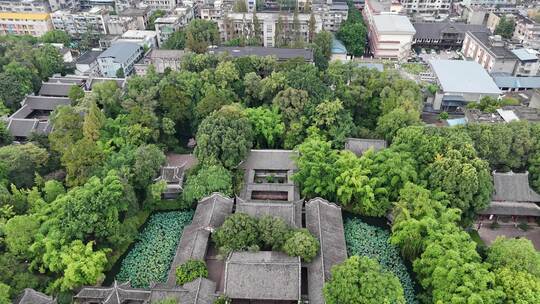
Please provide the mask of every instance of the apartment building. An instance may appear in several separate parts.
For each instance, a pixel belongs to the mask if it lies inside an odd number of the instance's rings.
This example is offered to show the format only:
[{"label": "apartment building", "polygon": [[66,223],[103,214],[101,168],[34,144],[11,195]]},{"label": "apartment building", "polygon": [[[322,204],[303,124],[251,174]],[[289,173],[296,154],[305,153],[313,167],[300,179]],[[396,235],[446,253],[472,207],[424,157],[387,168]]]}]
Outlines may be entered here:
[{"label": "apartment building", "polygon": [[522,43],[534,48],[540,48],[540,24],[529,18],[519,14],[516,14],[516,24],[514,32],[513,37],[518,40]]},{"label": "apartment building", "polygon": [[126,42],[130,42],[138,44],[141,46],[149,48],[157,48],[157,32],[148,30],[128,30],[122,34],[120,38],[112,43]]},{"label": "apartment building", "polygon": [[146,29],[148,22],[148,21],[150,14],[150,8],[128,8],[123,10],[118,13],[118,16],[122,18],[133,18],[136,28],[134,29],[142,30]]},{"label": "apartment building", "polygon": [[501,5],[516,4],[516,0],[462,0],[461,3],[466,6],[494,6]]},{"label": "apartment building", "polygon": [[159,10],[172,11],[177,5],[177,1],[175,0],[142,0],[143,4],[150,8],[152,10]]},{"label": "apartment building", "polygon": [[401,3],[404,11],[410,14],[418,13],[427,14],[432,14],[446,12],[450,11],[451,5],[452,0],[402,0]]},{"label": "apartment building", "polygon": [[106,9],[98,7],[94,7],[87,10],[73,12],[65,10],[61,10],[51,13],[52,22],[54,29],[67,31],[66,32],[74,37],[79,37],[88,32],[95,34],[108,34],[108,30],[107,25],[109,21],[110,17],[109,13]]},{"label": "apartment building", "polygon": [[161,17],[156,19],[154,23],[155,25],[155,29],[157,33],[158,42],[158,46],[161,47],[165,41],[167,41],[172,34],[176,31],[180,29],[183,24],[182,24],[180,16],[169,16],[165,17]]},{"label": "apartment building", "polygon": [[31,13],[29,12],[36,13],[46,13],[50,12],[50,8],[48,0],[2,0],[0,3],[0,11],[5,12],[22,12]]},{"label": "apartment building", "polygon": [[127,42],[120,42],[114,44],[97,57],[97,61],[99,72],[103,77],[116,77],[119,70],[122,70],[123,75],[127,76],[131,74],[134,68],[134,64],[143,57],[143,47],[135,43]]},{"label": "apartment building", "polygon": [[16,13],[0,12],[0,35],[14,34],[15,35],[31,35],[35,37],[40,37],[46,32],[52,29],[52,24],[48,13]]},{"label": "apartment building", "polygon": [[521,48],[510,50],[516,56],[518,60],[516,65],[514,69],[513,75],[521,77],[528,76],[540,76],[540,52],[532,49]]},{"label": "apartment building", "polygon": [[[283,41],[283,44],[287,44],[292,41],[293,37],[294,19],[294,14],[291,12],[266,12],[256,13],[260,26],[261,32],[259,37],[264,47],[280,47],[276,41]],[[227,13],[223,19],[218,20],[218,25],[220,32],[222,42],[241,36],[248,38],[255,36],[253,25],[253,14],[235,13]],[[298,13],[298,19],[300,26],[300,36],[303,41],[307,43],[309,36],[309,25],[311,14],[305,13]],[[320,32],[322,29],[322,20],[320,15],[314,14],[315,24],[315,32]],[[279,32],[278,22],[282,24],[281,35]]]},{"label": "apartment building", "polygon": [[214,3],[201,6],[199,12],[201,19],[208,20],[219,21],[222,17],[223,16],[222,3],[221,1],[215,1]]},{"label": "apartment building", "polygon": [[410,55],[413,38],[416,31],[407,16],[386,14],[382,14],[373,16],[371,25],[369,23],[369,34],[368,36],[370,48],[372,54],[375,58],[396,60],[401,61],[405,60]]},{"label": "apartment building", "polygon": [[308,2],[307,6],[312,6],[312,12],[321,16],[323,30],[335,32],[340,28],[342,22],[345,22],[348,16],[348,6],[345,0],[330,0],[321,2],[318,1],[311,4]]},{"label": "apartment building", "polygon": [[487,33],[483,32],[477,32],[467,31],[463,44],[462,52],[465,57],[478,63],[489,73],[506,73],[511,74],[513,73],[518,60],[516,56],[508,49],[506,43],[502,40],[500,36],[491,36]]},{"label": "apartment building", "polygon": [[81,2],[80,0],[48,0],[49,3],[51,11],[64,10],[75,10],[80,8]]}]

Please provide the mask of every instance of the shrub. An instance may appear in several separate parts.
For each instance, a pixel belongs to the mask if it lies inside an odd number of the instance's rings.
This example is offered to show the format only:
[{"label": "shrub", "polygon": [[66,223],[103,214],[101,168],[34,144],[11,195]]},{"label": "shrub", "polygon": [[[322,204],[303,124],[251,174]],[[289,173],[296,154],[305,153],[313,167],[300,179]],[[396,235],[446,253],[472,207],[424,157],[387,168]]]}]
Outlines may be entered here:
[{"label": "shrub", "polygon": [[439,114],[439,119],[442,120],[447,120],[449,118],[449,114],[446,112],[444,111]]},{"label": "shrub", "polygon": [[311,235],[307,229],[298,229],[292,233],[290,237],[286,240],[283,246],[284,252],[290,256],[300,256],[304,261],[309,262],[316,256],[319,248],[319,243],[317,239],[312,235]]},{"label": "shrub", "polygon": [[377,260],[380,264],[382,268],[389,271],[397,276],[403,288],[406,301],[409,304],[418,303],[415,296],[414,287],[415,285],[409,274],[401,256],[400,256],[398,247],[390,244],[389,239],[390,235],[388,231],[367,224],[358,219],[350,219],[345,222],[344,230],[347,248],[349,256],[355,255],[364,256]]},{"label": "shrub", "polygon": [[226,297],[228,296],[222,295],[218,297],[218,300],[217,298],[215,302],[214,300],[214,304],[226,304],[230,303],[230,298]]},{"label": "shrub", "polygon": [[213,239],[221,253],[225,254],[235,250],[247,250],[251,246],[259,244],[259,237],[257,220],[244,213],[235,213],[228,217],[223,224],[212,236]]},{"label": "shrub", "polygon": [[264,243],[264,246],[273,250],[281,250],[285,242],[290,231],[290,229],[286,223],[280,218],[269,216],[264,216],[259,219],[258,224],[258,228],[260,240]]},{"label": "shrub", "polygon": [[205,262],[201,260],[190,259],[181,265],[177,267],[176,272],[176,283],[180,286],[192,281],[198,278],[208,278],[208,271]]},{"label": "shrub", "polygon": [[403,289],[399,281],[395,275],[381,268],[379,264],[375,260],[365,257],[353,256],[341,264],[334,266],[331,271],[332,273],[331,279],[324,285],[323,293],[327,304],[340,304],[344,303],[353,304],[369,303],[370,304],[381,303],[404,304],[406,303],[403,293]]},{"label": "shrub", "polygon": [[186,212],[172,211],[174,212],[159,213],[152,215],[148,221],[144,229],[137,238],[139,240],[134,246],[121,263],[121,268],[116,277],[117,280],[123,282],[129,281],[132,286],[138,288],[147,288],[153,282],[165,282],[171,262],[172,262],[180,235],[184,227],[191,222],[193,212]]},{"label": "shrub", "polygon": [[182,198],[185,206],[195,203],[214,192],[219,192],[228,196],[232,195],[232,176],[230,172],[220,165],[208,165],[210,166],[205,166],[199,169],[197,173],[188,177],[185,184],[182,195]]}]

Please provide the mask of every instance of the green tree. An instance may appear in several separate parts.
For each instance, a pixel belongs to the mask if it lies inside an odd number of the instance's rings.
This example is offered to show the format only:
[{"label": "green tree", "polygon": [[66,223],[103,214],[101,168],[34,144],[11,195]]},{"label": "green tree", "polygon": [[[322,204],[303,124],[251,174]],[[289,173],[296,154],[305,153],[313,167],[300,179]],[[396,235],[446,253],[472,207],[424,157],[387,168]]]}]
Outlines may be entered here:
[{"label": "green tree", "polygon": [[298,146],[299,156],[294,160],[299,170],[293,174],[293,180],[299,184],[302,195],[308,198],[318,196],[324,197],[333,201],[336,197],[337,186],[335,182],[336,177],[340,174],[335,165],[338,158],[338,152],[332,149],[330,142],[326,141],[318,135],[313,134]]},{"label": "green tree", "polygon": [[213,241],[215,242],[221,253],[227,254],[231,251],[238,250],[246,250],[259,245],[260,239],[258,229],[257,220],[244,213],[234,213],[227,218],[221,227],[217,229],[215,233],[212,234]]},{"label": "green tree", "polygon": [[293,33],[293,41],[292,46],[295,48],[303,48],[304,46],[304,39],[302,36],[300,23],[298,13],[298,9],[295,9],[294,13],[293,14],[293,24],[292,29]]},{"label": "green tree", "polygon": [[321,31],[314,36],[313,43],[312,47],[314,52],[314,61],[316,66],[321,70],[326,70],[328,67],[328,63],[330,60],[332,53],[331,48],[332,50],[332,42],[333,38],[331,33],[326,31]]},{"label": "green tree", "polygon": [[261,98],[262,82],[262,78],[255,72],[250,72],[245,74],[243,82],[244,86],[244,91],[246,102],[248,106],[255,106],[260,105]]},{"label": "green tree", "polygon": [[197,174],[189,175],[184,186],[182,197],[185,203],[190,205],[201,200],[203,198],[215,192],[218,192],[228,196],[232,196],[232,177],[230,172],[220,165],[214,165],[203,166],[195,173]]},{"label": "green tree", "polygon": [[121,97],[122,93],[117,84],[116,81],[111,80],[94,84],[92,90],[91,94],[95,100],[102,108],[107,117],[115,117],[121,110]]},{"label": "green tree", "polygon": [[116,72],[115,76],[118,78],[123,78],[125,77],[124,70],[123,68],[119,68]]},{"label": "green tree", "polygon": [[282,120],[281,116],[276,107],[268,108],[270,107],[260,107],[256,108],[247,108],[245,112],[253,127],[256,148],[277,148],[281,141],[285,130],[285,126]]},{"label": "green tree", "polygon": [[193,281],[199,278],[208,278],[208,272],[206,264],[203,260],[198,260],[190,259],[176,268],[176,285],[180,286]]},{"label": "green tree", "polygon": [[217,44],[219,41],[219,31],[217,25],[214,21],[205,20],[201,19],[195,19],[190,22],[186,28],[186,48],[187,48],[196,53],[203,53],[207,51],[208,46]]},{"label": "green tree", "polygon": [[269,215],[265,215],[258,219],[258,229],[261,240],[265,247],[273,250],[278,251],[282,249],[284,244],[288,237],[291,229],[287,225],[284,220],[278,217],[274,217]]},{"label": "green tree", "polygon": [[37,68],[39,77],[42,79],[46,79],[50,77],[55,73],[61,72],[63,68],[63,58],[60,53],[58,49],[51,45],[47,44],[43,46],[34,50],[33,58],[34,60],[34,66]]},{"label": "green tree", "polygon": [[35,173],[39,171],[48,160],[49,156],[47,150],[39,147],[32,143],[28,143],[20,145],[12,145],[0,147],[0,164],[4,165],[6,169],[5,173],[9,181],[18,187],[23,187],[28,188],[32,187],[34,183]]},{"label": "green tree", "polygon": [[392,141],[398,130],[407,126],[420,125],[422,122],[420,118],[420,113],[415,110],[409,110],[401,108],[396,108],[387,114],[382,116],[378,119],[376,131],[379,135],[383,137],[388,141]]},{"label": "green tree", "polygon": [[148,20],[147,26],[147,30],[155,30],[155,20],[166,15],[166,12],[163,10],[157,10],[153,11]]},{"label": "green tree", "polygon": [[214,160],[218,160],[225,168],[235,168],[247,155],[252,145],[252,131],[250,122],[238,105],[231,105],[222,107],[220,110],[213,113],[204,119],[200,125],[196,136],[197,142],[195,153],[199,161],[203,163]]},{"label": "green tree", "polygon": [[316,21],[315,17],[313,13],[312,14],[311,12],[310,17],[308,24],[308,42],[311,43],[313,42],[316,34]]},{"label": "green tree", "polygon": [[502,16],[500,19],[498,24],[494,32],[495,35],[499,35],[504,38],[509,39],[511,39],[513,35],[516,21],[512,18],[506,18],[506,16]]},{"label": "green tree", "polygon": [[529,273],[520,271],[516,271],[510,268],[503,268],[495,271],[496,279],[496,285],[501,288],[505,295],[504,303],[521,304],[529,304],[538,303],[540,300],[540,279]]},{"label": "green tree", "polygon": [[280,111],[282,115],[284,123],[287,125],[294,121],[298,121],[306,112],[310,105],[310,101],[307,91],[299,90],[291,88],[288,88],[284,90],[279,92],[273,100],[272,102]]},{"label": "green tree", "polygon": [[21,259],[29,258],[29,246],[33,243],[35,235],[39,227],[39,221],[35,216],[29,215],[19,215],[21,216],[16,216],[7,221],[4,228],[5,239],[5,243],[9,251]]},{"label": "green tree", "polygon": [[45,43],[60,43],[64,45],[65,46],[69,46],[71,39],[67,32],[66,32],[62,30],[50,30],[52,31],[48,31],[40,37],[41,41]]},{"label": "green tree", "polygon": [[317,254],[320,246],[318,241],[307,229],[303,228],[292,232],[283,245],[283,250],[287,255],[292,256],[298,256],[304,261],[310,263]]},{"label": "green tree", "polygon": [[314,114],[312,117],[313,125],[317,127],[326,138],[331,138],[335,146],[342,146],[348,136],[349,138],[355,126],[354,125],[350,113],[344,109],[343,104],[339,99],[332,101],[325,101],[319,104],[315,107]]},{"label": "green tree", "polygon": [[10,286],[0,282],[0,304],[10,304],[12,303],[9,296],[10,290]]},{"label": "green tree", "polygon": [[508,268],[514,271],[519,271],[528,273],[540,279],[540,253],[536,251],[531,241],[525,238],[515,239],[508,239],[504,237],[498,237],[491,245],[488,252],[487,262],[495,268]]},{"label": "green tree", "polygon": [[180,30],[178,30],[173,33],[165,42],[163,46],[164,49],[182,50],[185,48],[186,42],[186,35],[184,31]]},{"label": "green tree", "polygon": [[342,41],[347,49],[348,53],[354,56],[361,56],[364,54],[367,37],[367,30],[365,26],[360,13],[357,9],[352,6],[349,7],[349,12],[347,21],[343,23],[337,33],[337,38]]},{"label": "green tree", "polygon": [[352,256],[344,262],[333,267],[331,279],[324,285],[323,292],[326,303],[331,304],[364,304],[389,303],[402,304],[406,303],[405,301],[403,289],[397,277],[391,273],[382,269],[380,265],[375,261],[367,257]]},{"label": "green tree", "polygon": [[158,146],[151,144],[138,146],[134,153],[134,161],[132,169],[131,167],[133,184],[134,188],[139,190],[146,189],[152,182],[159,170],[161,165],[165,163],[166,158],[162,150]]},{"label": "green tree", "polygon": [[77,85],[74,85],[69,89],[68,96],[72,102],[72,104],[77,104],[83,99],[85,95],[84,91],[81,87]]},{"label": "green tree", "polygon": [[223,106],[228,105],[236,101],[236,97],[234,93],[230,90],[225,88],[220,88],[213,85],[209,85],[206,89],[203,97],[197,104],[195,108],[195,114],[198,119],[202,120],[208,116],[215,111],[220,110]]}]

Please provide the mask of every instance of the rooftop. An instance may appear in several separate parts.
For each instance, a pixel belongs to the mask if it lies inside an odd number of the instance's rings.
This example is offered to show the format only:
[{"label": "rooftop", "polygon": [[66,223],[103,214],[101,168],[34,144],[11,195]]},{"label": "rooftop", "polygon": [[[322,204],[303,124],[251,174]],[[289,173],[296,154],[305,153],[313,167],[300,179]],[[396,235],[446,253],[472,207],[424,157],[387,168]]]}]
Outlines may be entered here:
[{"label": "rooftop", "polygon": [[332,45],[331,50],[332,54],[347,54],[347,50],[343,43],[339,40],[334,37],[332,41]]},{"label": "rooftop", "polygon": [[493,76],[493,79],[498,87],[502,89],[502,88],[509,89],[533,89],[540,88],[540,76],[521,77],[515,76]]},{"label": "rooftop", "polygon": [[119,42],[112,45],[97,57],[100,58],[105,58],[110,57],[114,58],[117,62],[124,62],[128,60],[128,58],[138,51],[138,50],[143,48],[141,46],[135,43],[127,42]]},{"label": "rooftop", "polygon": [[468,31],[482,32],[486,32],[490,31],[484,26],[480,25],[461,23],[439,22],[421,22],[419,23],[414,23],[413,25],[416,31],[414,38],[417,39],[440,39],[443,33],[457,33],[463,35]]},{"label": "rooftop", "polygon": [[232,252],[226,260],[225,273],[224,293],[228,296],[233,299],[266,300],[282,300],[299,301],[301,296],[301,263],[299,257],[291,257],[281,252],[265,251],[258,252]]},{"label": "rooftop", "polygon": [[443,92],[448,93],[468,93],[491,94],[500,94],[501,90],[497,86],[493,80],[485,70],[477,63],[472,61],[454,60],[431,60],[430,65],[442,88]]},{"label": "rooftop", "polygon": [[252,47],[225,47],[221,46],[213,49],[209,50],[209,53],[213,53],[217,54],[226,53],[232,57],[257,56],[273,56],[277,58],[277,60],[284,61],[295,58],[304,58],[305,61],[313,61],[313,51],[309,49],[280,48]]},{"label": "rooftop", "polygon": [[340,207],[321,198],[315,198],[306,203],[305,207],[306,219],[306,227],[319,241],[320,245],[320,249],[318,254],[308,267],[308,291],[310,303],[317,304],[323,304],[324,302],[322,291],[324,284],[330,277],[331,268],[335,265],[343,262],[347,257],[342,216]]},{"label": "rooftop", "polygon": [[17,304],[55,304],[58,302],[57,301],[53,299],[53,298],[35,290],[30,288],[25,288],[23,293],[12,303]]},{"label": "rooftop", "polygon": [[50,19],[49,13],[44,13],[24,12],[0,12],[0,19],[10,19],[31,20],[40,20],[44,21]]},{"label": "rooftop", "polygon": [[89,50],[83,54],[76,60],[76,64],[90,64],[94,62],[99,56],[102,52],[103,51],[99,51]]},{"label": "rooftop", "polygon": [[384,33],[389,34],[387,33],[406,34],[415,34],[416,31],[407,16],[399,15],[384,14],[382,15],[374,15],[373,20],[376,28],[379,33]]},{"label": "rooftop", "polygon": [[491,36],[490,32],[478,31],[468,31],[467,34],[474,39],[484,47],[490,54],[498,59],[517,59],[517,57],[505,46],[505,42],[501,40],[500,36]]},{"label": "rooftop", "polygon": [[185,54],[184,50],[171,50],[157,49],[153,49],[145,56],[148,58],[154,59],[159,58],[173,59],[177,59],[182,58]]},{"label": "rooftop", "polygon": [[147,14],[150,10],[150,8],[137,8],[129,7],[131,8],[127,8],[119,13],[120,16],[143,16]]},{"label": "rooftop", "polygon": [[538,61],[539,52],[533,49],[524,48],[520,48],[518,49],[514,49],[510,51],[521,61]]},{"label": "rooftop", "polygon": [[152,30],[128,30],[122,34],[121,37],[124,38],[128,38],[141,39],[145,38],[149,36],[156,36],[157,34],[157,32]]},{"label": "rooftop", "polygon": [[252,149],[246,159],[239,165],[245,169],[272,169],[276,170],[287,169],[296,170],[297,168],[294,162],[293,158],[298,155],[297,152],[290,150],[274,150],[270,149],[266,150],[260,150]]},{"label": "rooftop", "polygon": [[522,173],[509,172],[507,173],[494,172],[493,174],[494,186],[493,201],[516,202],[540,202],[540,195],[530,188],[528,179],[529,175],[528,172]]},{"label": "rooftop", "polygon": [[345,149],[354,152],[357,156],[361,155],[369,149],[373,149],[374,151],[378,151],[387,147],[387,144],[385,140],[373,139],[348,138],[347,137],[345,144]]},{"label": "rooftop", "polygon": [[523,120],[531,122],[540,122],[540,109],[532,108],[526,106],[520,105],[515,106],[505,106],[501,109],[497,109],[497,113],[484,113],[477,109],[466,109],[464,110],[467,122],[470,123],[499,123],[510,122],[516,120]]},{"label": "rooftop", "polygon": [[258,218],[267,215],[280,218],[284,220],[286,224],[293,228],[302,228],[302,212],[303,200],[299,200],[294,202],[266,201],[247,201],[237,197],[236,208],[236,212],[246,213],[247,214]]},{"label": "rooftop", "polygon": [[68,97],[70,89],[74,86],[80,87],[80,85],[71,83],[53,82],[46,82],[48,83],[43,83],[40,89],[39,94],[40,96],[59,97]]}]

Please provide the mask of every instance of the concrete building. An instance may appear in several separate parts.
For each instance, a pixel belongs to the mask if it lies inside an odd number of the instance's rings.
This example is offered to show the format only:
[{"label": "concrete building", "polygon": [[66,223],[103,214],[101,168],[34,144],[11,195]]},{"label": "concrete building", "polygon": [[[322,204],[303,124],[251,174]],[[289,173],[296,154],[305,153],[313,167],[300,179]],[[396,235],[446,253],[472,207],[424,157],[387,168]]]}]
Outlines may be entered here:
[{"label": "concrete building", "polygon": [[517,2],[514,0],[462,0],[461,3],[466,6],[494,6],[501,5],[514,4]]},{"label": "concrete building", "polygon": [[14,34],[15,35],[31,35],[35,37],[40,37],[46,32],[53,29],[50,17],[48,13],[16,13],[0,12],[0,35]]},{"label": "concrete building", "polygon": [[121,35],[121,37],[112,43],[125,42],[130,42],[138,44],[141,46],[149,48],[157,48],[157,32],[148,30],[128,30]]},{"label": "concrete building", "polygon": [[134,68],[134,64],[143,56],[143,48],[138,44],[127,42],[120,42],[114,44],[98,56],[97,61],[100,74],[104,77],[117,77],[117,70],[122,70],[124,76],[127,76],[131,74]]},{"label": "concrete building", "polygon": [[473,31],[488,32],[488,30],[485,26],[462,23],[441,22],[435,23],[413,23],[416,32],[413,38],[413,47],[435,49],[462,49],[464,39],[466,31]]},{"label": "concrete building", "polygon": [[[293,39],[293,26],[294,14],[290,12],[265,12],[255,14],[259,20],[261,32],[259,37],[264,47],[279,47],[278,43],[281,39],[284,45],[289,45]],[[224,42],[242,36],[248,38],[255,36],[253,25],[253,14],[233,13],[227,13],[226,16],[218,21],[221,39]],[[299,13],[298,18],[300,25],[300,36],[303,42],[307,43],[309,34],[309,21],[312,14],[303,13]],[[315,19],[315,32],[320,32],[322,29],[322,20],[320,15],[314,15]],[[278,25],[280,19],[283,26],[280,35]]]},{"label": "concrete building", "polygon": [[48,0],[50,7],[51,11],[53,12],[59,10],[75,10],[80,8],[81,1],[79,0]]},{"label": "concrete building", "polygon": [[386,14],[382,14],[380,15],[375,15],[371,18],[372,22],[368,24],[369,28],[369,34],[368,34],[370,50],[372,54],[375,58],[396,60],[403,61],[410,55],[413,38],[416,31],[412,24],[406,16]]},{"label": "concrete building", "polygon": [[211,4],[207,4],[202,6],[199,11],[200,11],[200,18],[206,20],[211,20],[216,21],[221,20],[221,19],[223,15],[223,11],[221,7],[222,3],[222,2],[218,0]]},{"label": "concrete building", "polygon": [[516,23],[513,38],[518,40],[521,43],[527,46],[535,48],[540,48],[540,24],[527,17],[517,14]]},{"label": "concrete building", "polygon": [[99,51],[90,50],[82,54],[75,62],[75,66],[76,68],[75,73],[78,75],[85,75],[94,76],[98,75],[99,71],[97,60],[98,56],[103,52]]},{"label": "concrete building", "polygon": [[104,35],[108,34],[108,27],[107,27],[110,18],[108,10],[100,7],[95,7],[91,9],[74,12],[63,10],[57,11],[51,14],[52,22],[54,29],[66,31],[70,35],[74,37],[79,37],[88,32],[97,35],[103,34]]},{"label": "concrete building", "polygon": [[177,1],[175,0],[142,0],[143,4],[148,7],[152,10],[157,10],[172,11],[177,5]]},{"label": "concrete building", "polygon": [[[339,29],[341,24],[347,19],[348,15],[348,6],[345,0],[329,0],[327,1],[309,1],[308,6],[311,5],[312,7],[311,11],[316,14],[321,16],[322,24],[323,29],[327,31],[335,32]],[[304,4],[299,3],[300,11],[304,11]]]},{"label": "concrete building", "polygon": [[145,75],[147,71],[149,65],[153,65],[157,73],[164,73],[167,68],[173,71],[177,71],[181,69],[181,63],[182,59],[185,54],[184,50],[171,50],[153,49],[146,53],[142,61],[142,62],[135,64],[135,73],[138,75]]},{"label": "concrete building", "polygon": [[463,108],[468,102],[478,102],[482,97],[487,96],[498,98],[501,92],[493,80],[480,64],[472,61],[452,60],[431,60],[430,65],[440,89],[436,94],[433,103],[433,108],[436,110],[455,111],[459,108]]},{"label": "concrete building", "polygon": [[449,12],[451,5],[451,0],[402,0],[401,3],[404,11],[410,14],[418,13],[425,14],[433,14],[438,13]]},{"label": "concrete building", "polygon": [[150,8],[140,8],[142,9],[130,7],[123,10],[118,13],[119,18],[120,17],[129,18],[133,18],[136,27],[135,29],[141,30],[145,30],[147,26],[150,13]]},{"label": "concrete building", "polygon": [[180,29],[183,25],[182,22],[182,18],[179,16],[168,16],[166,17],[161,17],[156,19],[154,23],[156,32],[157,32],[158,46],[161,47],[165,41],[167,41],[170,36],[176,31]]},{"label": "concrete building", "polygon": [[506,43],[502,40],[500,36],[491,36],[487,33],[483,32],[474,32],[468,31],[465,36],[462,51],[464,57],[477,62],[485,68],[490,73],[504,73],[513,74],[518,59],[507,47]]},{"label": "concrete building", "polygon": [[35,13],[48,13],[52,10],[50,10],[49,2],[46,0],[2,0],[0,3],[0,12],[9,12],[16,13],[14,12]]},{"label": "concrete building", "polygon": [[532,49],[522,48],[514,49],[510,51],[516,56],[518,60],[516,65],[514,69],[513,75],[518,76],[540,76],[540,52]]}]

